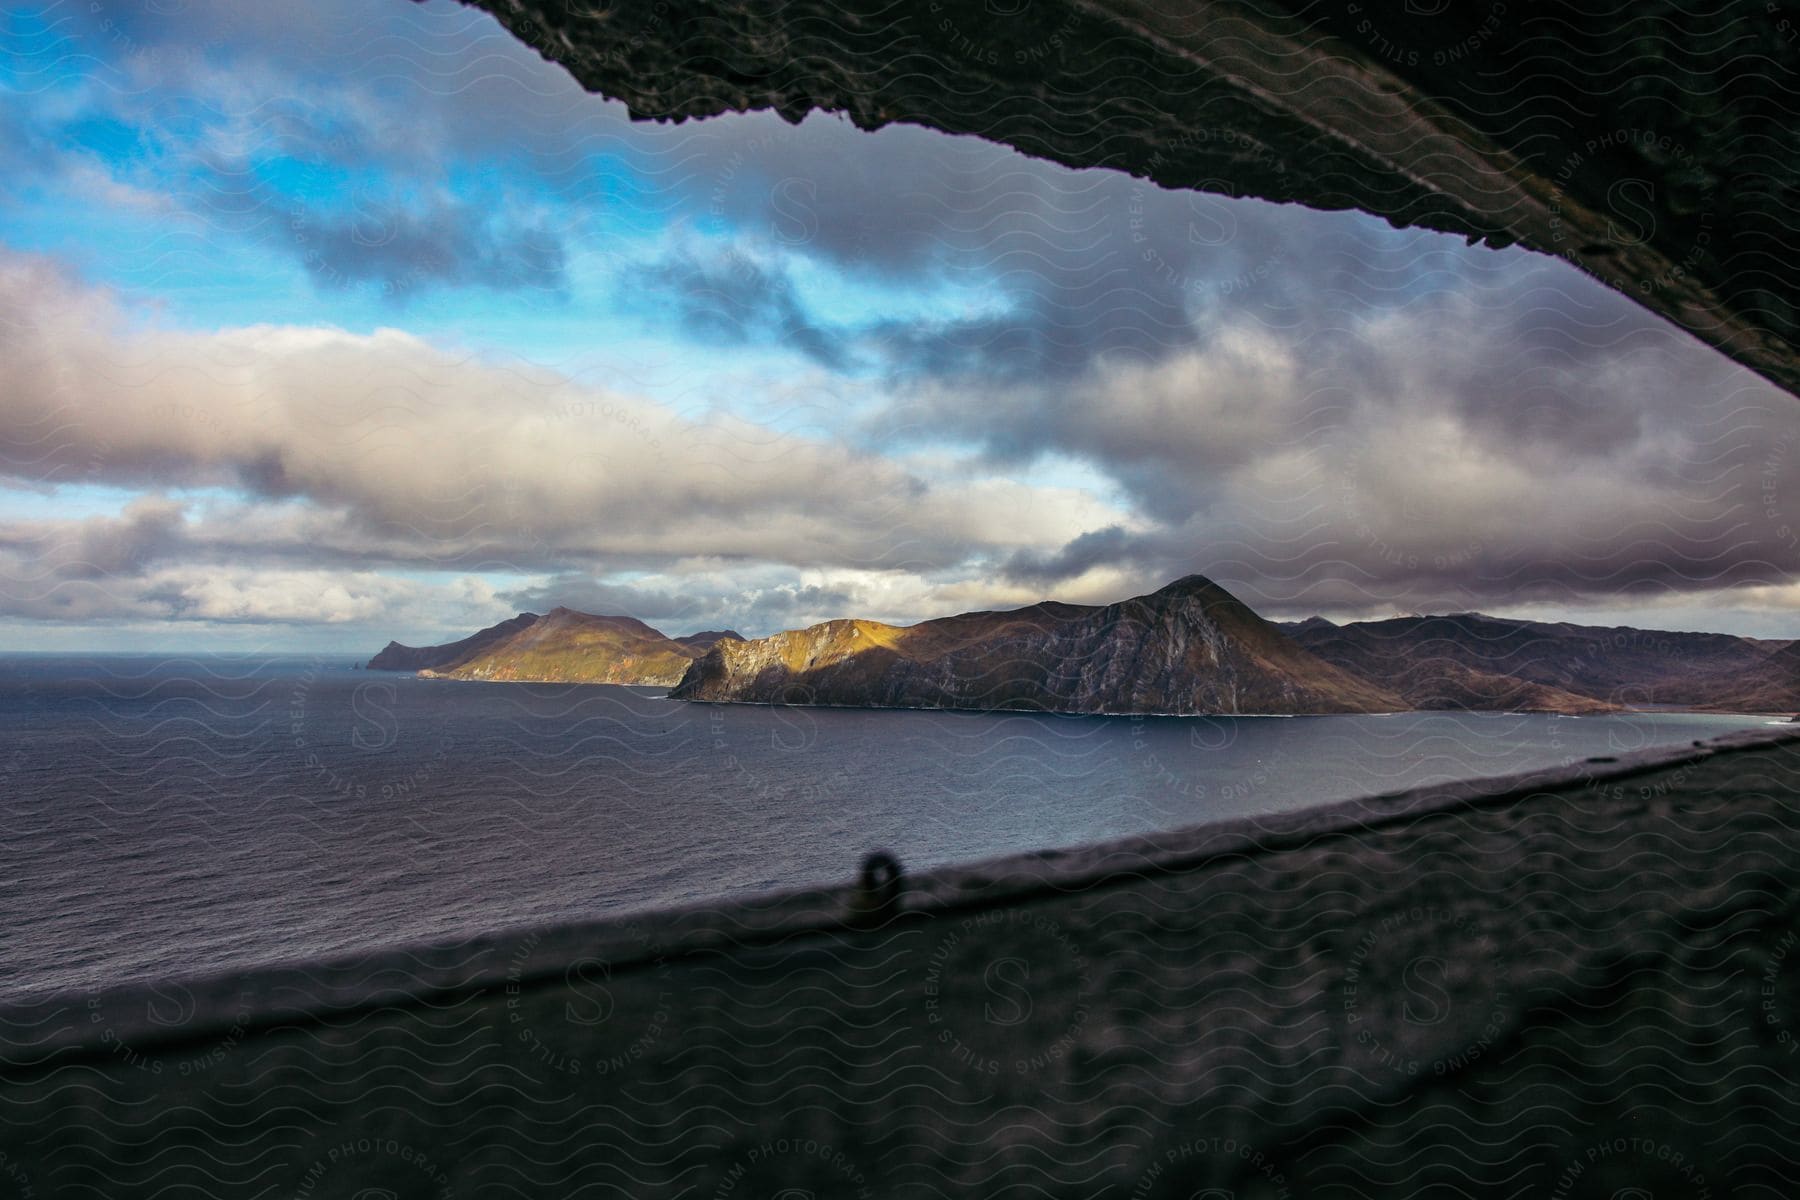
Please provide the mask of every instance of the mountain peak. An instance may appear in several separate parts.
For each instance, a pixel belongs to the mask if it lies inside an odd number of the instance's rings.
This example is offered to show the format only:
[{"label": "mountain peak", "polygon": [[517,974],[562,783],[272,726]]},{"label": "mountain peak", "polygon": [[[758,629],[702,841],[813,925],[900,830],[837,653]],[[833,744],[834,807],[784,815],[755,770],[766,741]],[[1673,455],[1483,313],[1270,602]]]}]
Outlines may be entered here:
[{"label": "mountain peak", "polygon": [[431,669],[435,675],[459,679],[669,685],[677,682],[698,651],[692,646],[668,637],[634,617],[585,613],[559,604],[541,618],[526,613],[453,645],[413,651],[385,650],[371,665]]},{"label": "mountain peak", "polygon": [[1195,573],[1182,577],[1147,595],[1129,603],[1147,602],[1154,606],[1170,606],[1199,609],[1208,620],[1225,623],[1241,631],[1265,625],[1263,619],[1228,590],[1206,576]]},{"label": "mountain peak", "polygon": [[1177,579],[1156,590],[1152,595],[1174,595],[1208,591],[1220,592],[1225,590],[1207,577],[1198,573],[1193,573]]}]

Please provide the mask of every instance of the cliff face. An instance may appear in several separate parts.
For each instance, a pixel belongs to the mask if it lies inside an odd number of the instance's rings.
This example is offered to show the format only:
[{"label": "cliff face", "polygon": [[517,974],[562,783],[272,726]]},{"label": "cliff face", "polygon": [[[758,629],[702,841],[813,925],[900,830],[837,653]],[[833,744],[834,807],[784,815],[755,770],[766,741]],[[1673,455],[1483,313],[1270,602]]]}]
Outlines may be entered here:
[{"label": "cliff face", "polygon": [[1308,621],[1289,630],[1296,642],[1319,657],[1377,684],[1397,691],[1415,707],[1590,712],[1650,704],[1687,705],[1742,711],[1784,711],[1800,703],[1800,658],[1784,655],[1779,646],[1735,636],[1521,621],[1469,613],[1333,625]]},{"label": "cliff face", "polygon": [[1070,712],[1217,713],[1330,713],[1395,711],[1406,706],[1395,694],[1321,661],[1209,580],[1194,575],[1146,596],[1103,607],[1048,602],[1009,612],[977,612],[901,627],[860,620],[841,620],[757,640],[720,643],[694,662],[671,696],[688,700],[926,708],[1013,709]]},{"label": "cliff face", "polygon": [[513,618],[482,630],[457,642],[430,647],[410,647],[392,641],[367,663],[368,669],[415,671],[450,668],[490,646],[511,636],[532,625],[540,619],[536,613],[522,613]]}]

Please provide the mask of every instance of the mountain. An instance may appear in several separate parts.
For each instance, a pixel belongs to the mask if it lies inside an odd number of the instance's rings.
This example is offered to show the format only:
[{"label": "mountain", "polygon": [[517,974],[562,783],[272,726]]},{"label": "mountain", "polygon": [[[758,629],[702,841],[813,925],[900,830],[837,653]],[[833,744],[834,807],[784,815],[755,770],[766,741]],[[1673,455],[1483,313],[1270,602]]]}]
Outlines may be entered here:
[{"label": "mountain", "polygon": [[1737,712],[1800,712],[1800,643],[1786,643],[1769,652],[1756,672],[1723,671],[1707,674],[1692,682],[1687,690],[1695,706]]},{"label": "mountain", "polygon": [[728,639],[741,641],[745,640],[741,634],[731,630],[723,631],[706,631],[672,639],[678,643],[691,649],[697,653],[704,653],[719,641]]},{"label": "mountain", "polygon": [[670,696],[688,700],[922,708],[1013,709],[1066,712],[1214,713],[1345,713],[1394,711],[1406,707],[1396,694],[1315,658],[1223,589],[1196,574],[1148,595],[1102,607],[1045,602],[1017,610],[974,612],[900,627],[863,620],[839,620],[751,641],[722,641],[693,663]]},{"label": "mountain", "polygon": [[454,643],[418,648],[390,642],[367,666],[461,679],[638,684],[674,687],[671,696],[694,700],[894,707],[1193,713],[1385,712],[1406,709],[1459,709],[1583,714],[1659,705],[1738,712],[1800,712],[1800,642],[1767,641],[1724,635],[1525,621],[1465,613],[1337,624],[1319,617],[1278,626],[1263,620],[1223,589],[1195,575],[1147,595],[1105,607],[1046,602],[1013,611],[968,613],[905,627],[843,619],[750,641],[727,629],[670,638],[633,617],[588,615],[560,607],[542,616],[526,612]]},{"label": "mountain", "polygon": [[1531,709],[1562,712],[1590,712],[1621,706],[1678,705],[1752,711],[1787,711],[1800,699],[1800,651],[1783,677],[1779,658],[1784,646],[1725,634],[1674,632],[1527,621],[1461,613],[1446,616],[1404,617],[1339,625],[1304,623],[1289,628],[1290,637],[1313,654],[1372,683],[1392,689],[1418,707]]},{"label": "mountain", "polygon": [[410,647],[391,641],[367,663],[369,669],[415,671],[448,667],[531,625],[540,619],[537,614],[522,613],[513,618],[482,630],[457,642],[431,647]]},{"label": "mountain", "polygon": [[587,614],[559,607],[540,617],[526,613],[447,646],[418,649],[392,644],[370,661],[371,668],[414,669],[433,677],[479,680],[634,684],[667,686],[678,682],[693,659],[723,641],[741,640],[734,632],[708,632],[674,640],[635,618]]}]

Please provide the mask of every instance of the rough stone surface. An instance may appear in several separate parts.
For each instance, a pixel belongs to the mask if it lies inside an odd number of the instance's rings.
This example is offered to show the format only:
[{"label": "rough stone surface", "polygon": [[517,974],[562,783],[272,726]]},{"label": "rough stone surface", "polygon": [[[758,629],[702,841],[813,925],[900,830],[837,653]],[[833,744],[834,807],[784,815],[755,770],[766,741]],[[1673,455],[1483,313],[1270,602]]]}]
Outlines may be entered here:
[{"label": "rough stone surface", "polygon": [[796,1187],[817,1196],[1322,1197],[1485,1196],[1793,1196],[1800,1154],[1800,734],[1782,729],[1497,783],[1445,787],[1060,854],[1029,856],[913,878],[889,908],[847,887],[194,983],[53,1000],[0,1013],[0,1176],[17,1194],[69,1196],[754,1196]]}]

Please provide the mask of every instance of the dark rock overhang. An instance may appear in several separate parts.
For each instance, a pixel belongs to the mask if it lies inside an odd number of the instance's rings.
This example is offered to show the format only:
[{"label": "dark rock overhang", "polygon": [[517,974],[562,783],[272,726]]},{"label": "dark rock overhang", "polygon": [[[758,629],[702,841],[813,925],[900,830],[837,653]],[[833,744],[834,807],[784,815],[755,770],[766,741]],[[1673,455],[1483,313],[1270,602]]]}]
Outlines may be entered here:
[{"label": "dark rock overhang", "polygon": [[1071,166],[1115,168],[1163,185],[1377,214],[1396,224],[1460,233],[1496,246],[1517,243],[1567,260],[1787,389],[1800,395],[1796,300],[1800,300],[1800,16],[1762,0],[1683,8],[1675,3],[1383,0],[1325,4],[1296,0],[700,0],[586,4],[554,0],[473,0],[589,89],[620,100],[639,118],[668,120],[770,108],[795,121],[814,109],[841,113],[865,129],[900,121],[988,139]]}]

